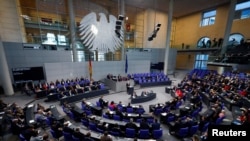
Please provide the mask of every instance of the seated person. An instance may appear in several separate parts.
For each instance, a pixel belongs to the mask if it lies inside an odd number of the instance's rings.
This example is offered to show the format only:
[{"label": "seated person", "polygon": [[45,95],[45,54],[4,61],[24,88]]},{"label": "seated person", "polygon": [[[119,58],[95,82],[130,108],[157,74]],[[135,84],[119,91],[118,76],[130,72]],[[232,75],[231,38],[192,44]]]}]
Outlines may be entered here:
[{"label": "seated person", "polygon": [[145,111],[143,107],[141,106],[143,105],[138,105],[140,106],[136,109],[136,113],[141,114],[145,113]]},{"label": "seated person", "polygon": [[137,95],[135,91],[132,96],[132,98],[135,98],[139,96]]},{"label": "seated person", "polygon": [[95,140],[91,138],[91,132],[87,132],[84,138],[84,141],[95,141]]},{"label": "seated person", "polygon": [[150,127],[146,120],[143,118],[142,119],[140,123],[140,129],[146,129],[150,130]]},{"label": "seated person", "polygon": [[73,131],[72,136],[73,136],[80,139],[80,140],[84,138],[85,137],[84,134],[83,135],[80,131],[80,128],[78,127]]},{"label": "seated person", "polygon": [[104,97],[102,95],[99,99],[100,106],[103,108],[108,106],[108,101],[106,101],[102,98]]},{"label": "seated person", "polygon": [[123,114],[117,107],[113,110],[115,110],[115,115],[121,116],[120,117],[120,119],[123,120]]},{"label": "seated person", "polygon": [[118,108],[123,108],[123,106],[122,101],[119,101],[119,103],[117,105]]},{"label": "seated person", "polygon": [[132,108],[131,103],[128,103],[127,107],[125,108]]},{"label": "seated person", "polygon": [[109,125],[105,122],[104,122],[97,124],[97,128],[103,131],[107,131],[107,125]]},{"label": "seated person", "polygon": [[40,123],[41,124],[47,124],[45,123],[47,118],[44,114],[45,114],[40,108],[40,111],[39,109],[35,115],[35,118],[36,122]]},{"label": "seated person", "polygon": [[142,91],[141,96],[147,96],[147,92],[146,91]]},{"label": "seated person", "polygon": [[117,81],[122,81],[122,76],[119,74],[117,78],[119,80]]},{"label": "seated person", "polygon": [[51,126],[51,128],[55,133],[56,137],[60,137],[64,134],[62,132],[63,130],[63,126],[60,126],[62,125],[58,122],[54,121]]},{"label": "seated person", "polygon": [[48,140],[49,136],[48,133],[44,132],[46,133],[43,133],[43,135],[39,135],[39,134],[37,131],[35,134],[31,136],[30,141],[44,141]]},{"label": "seated person", "polygon": [[27,141],[29,141],[32,136],[36,135],[38,131],[33,127],[35,126],[29,126],[28,128],[22,131],[21,132],[21,133]]},{"label": "seated person", "polygon": [[112,107],[110,108],[115,109],[116,107],[116,103],[115,105],[114,101],[111,101],[109,105],[109,107]]},{"label": "seated person", "polygon": [[138,131],[138,128],[136,124],[134,123],[132,117],[129,122],[125,124],[125,128],[128,128],[135,129],[135,131]]},{"label": "seated person", "polygon": [[64,112],[68,114],[69,112],[70,114],[71,110],[73,107],[65,101],[63,104],[63,108]]},{"label": "seated person", "polygon": [[11,125],[11,129],[13,134],[15,135],[19,135],[21,132],[22,131],[26,129],[27,128],[25,123],[17,118],[16,118],[12,120]]},{"label": "seated person", "polygon": [[159,123],[157,118],[154,118],[154,121],[151,126],[151,130],[159,130],[161,128],[161,124]]},{"label": "seated person", "polygon": [[111,110],[109,109],[108,108],[104,114],[108,116],[109,119],[113,119],[113,111],[109,111]]},{"label": "seated person", "polygon": [[72,134],[74,130],[73,130],[69,127],[69,123],[67,122],[65,122],[63,126],[63,132],[70,133]]},{"label": "seated person", "polygon": [[121,135],[119,136],[124,136],[124,133],[121,129],[117,123],[113,124],[115,125],[109,130],[113,132],[117,132]]},{"label": "seated person", "polygon": [[169,132],[171,135],[176,133],[180,128],[186,127],[184,123],[183,125],[181,118],[177,118],[177,120],[173,123],[175,124],[169,127]]},{"label": "seated person", "polygon": [[113,139],[108,135],[108,131],[105,131],[103,135],[100,137],[100,141],[113,141]]}]

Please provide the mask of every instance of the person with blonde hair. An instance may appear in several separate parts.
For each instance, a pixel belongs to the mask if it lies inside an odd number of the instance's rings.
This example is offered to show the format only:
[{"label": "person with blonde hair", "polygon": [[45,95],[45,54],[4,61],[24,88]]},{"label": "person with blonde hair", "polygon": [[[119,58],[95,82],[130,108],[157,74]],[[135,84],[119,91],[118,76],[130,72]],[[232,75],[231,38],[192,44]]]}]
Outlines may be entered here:
[{"label": "person with blonde hair", "polygon": [[199,136],[195,134],[195,135],[192,136],[192,141],[201,141],[201,140]]}]

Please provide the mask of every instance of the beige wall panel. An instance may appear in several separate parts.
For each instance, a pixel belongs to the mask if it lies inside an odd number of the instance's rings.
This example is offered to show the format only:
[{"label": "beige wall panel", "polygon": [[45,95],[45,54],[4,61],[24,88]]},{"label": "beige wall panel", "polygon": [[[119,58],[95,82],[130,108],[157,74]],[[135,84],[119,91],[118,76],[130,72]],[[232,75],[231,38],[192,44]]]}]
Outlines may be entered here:
[{"label": "beige wall panel", "polygon": [[[145,12],[144,25],[144,48],[165,48],[166,44],[166,40],[167,24],[167,14],[162,12],[156,11],[151,9],[147,9]],[[152,32],[153,32],[154,28],[157,23],[161,23],[161,25],[160,29],[157,34],[157,37],[152,41],[148,41],[148,37],[151,36]]]},{"label": "beige wall panel", "polygon": [[246,18],[248,19],[236,20],[233,22],[233,26],[231,32],[232,33],[242,33],[240,34],[244,35],[245,39],[250,39],[250,18]]},{"label": "beige wall panel", "polygon": [[0,3],[0,16],[2,20],[0,21],[1,29],[1,35],[2,41],[17,42],[22,42],[22,40],[20,28],[18,17],[19,19],[19,17],[17,13],[16,4],[16,0],[1,0]]},{"label": "beige wall panel", "polygon": [[194,56],[194,54],[182,53],[178,53],[176,59],[176,69],[193,69],[194,61],[195,54]]}]

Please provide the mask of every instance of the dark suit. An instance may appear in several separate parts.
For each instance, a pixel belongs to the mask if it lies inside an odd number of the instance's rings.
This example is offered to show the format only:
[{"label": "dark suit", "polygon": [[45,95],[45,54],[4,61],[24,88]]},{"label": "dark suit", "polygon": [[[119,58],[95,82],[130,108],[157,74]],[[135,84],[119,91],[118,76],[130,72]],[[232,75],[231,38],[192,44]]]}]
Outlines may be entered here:
[{"label": "dark suit", "polygon": [[57,137],[61,137],[62,135],[62,130],[59,130],[59,129],[61,126],[60,125],[55,123],[56,124],[52,124],[51,128],[55,133]]},{"label": "dark suit", "polygon": [[72,134],[73,136],[80,139],[81,140],[85,137],[84,134],[80,133],[82,132],[74,131]]},{"label": "dark suit", "polygon": [[71,128],[70,128],[66,126],[64,128],[63,126],[63,131],[69,133],[71,133],[72,135],[73,131]]},{"label": "dark suit", "polygon": [[154,124],[153,122],[151,126],[152,128],[150,129],[154,130],[156,130],[160,129],[160,123],[156,122],[154,122]]},{"label": "dark suit", "polygon": [[125,126],[125,128],[131,128],[136,130],[137,132],[138,130],[138,128],[135,123],[131,122],[128,122]]},{"label": "dark suit", "polygon": [[140,129],[148,129],[149,131],[150,127],[146,121],[142,121],[140,124]]}]

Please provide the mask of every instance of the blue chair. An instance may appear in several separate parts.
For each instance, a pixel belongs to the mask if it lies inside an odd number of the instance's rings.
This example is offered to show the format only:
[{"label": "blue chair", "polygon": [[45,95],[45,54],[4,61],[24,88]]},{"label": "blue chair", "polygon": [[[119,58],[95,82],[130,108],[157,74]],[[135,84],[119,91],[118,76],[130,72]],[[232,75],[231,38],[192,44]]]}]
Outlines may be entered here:
[{"label": "blue chair", "polygon": [[143,118],[140,118],[136,119],[137,124],[138,123],[141,123],[142,119]]},{"label": "blue chair", "polygon": [[192,136],[198,132],[199,126],[200,125],[194,125],[190,127],[189,130],[189,136]]},{"label": "blue chair", "polygon": [[85,112],[87,116],[92,115],[92,111],[90,110],[85,110]]},{"label": "blue chair", "polygon": [[142,108],[138,108],[136,112],[139,114],[144,114],[145,112],[146,111]]},{"label": "blue chair", "polygon": [[86,104],[81,103],[81,109],[84,110],[86,109]]},{"label": "blue chair", "polygon": [[72,137],[71,133],[65,132],[63,130],[64,141],[72,141]]},{"label": "blue chair", "polygon": [[52,137],[58,140],[60,140],[58,139],[62,136],[57,135],[54,130],[50,129],[50,134],[51,132]]},{"label": "blue chair", "polygon": [[72,136],[72,141],[81,141],[81,139],[76,137],[73,135]]},{"label": "blue chair", "polygon": [[69,119],[75,120],[75,116],[73,112],[70,111],[68,114],[68,116],[71,118]]},{"label": "blue chair", "polygon": [[85,119],[81,119],[81,121],[82,125],[88,128],[89,124],[89,121]]},{"label": "blue chair", "polygon": [[107,114],[103,114],[103,116],[104,118],[109,119],[109,116]]},{"label": "blue chair", "polygon": [[168,125],[170,125],[172,121],[173,123],[175,120],[175,116],[169,116],[168,118],[167,116],[166,123]]},{"label": "blue chair", "polygon": [[154,115],[158,116],[159,115],[163,112],[163,109],[161,108],[157,108],[156,110],[155,108]]},{"label": "blue chair", "polygon": [[89,122],[89,129],[93,131],[97,131],[97,125],[95,123],[91,122]]},{"label": "blue chair", "polygon": [[133,111],[134,113],[133,108],[128,108],[126,109],[127,113],[133,113]]},{"label": "blue chair", "polygon": [[46,120],[45,120],[47,125],[50,126],[51,126],[52,121],[51,117],[47,117]]},{"label": "blue chair", "polygon": [[206,132],[210,123],[208,122],[205,124],[204,125],[200,131],[202,133]]},{"label": "blue chair", "polygon": [[108,132],[113,136],[118,137],[120,136],[120,133],[118,132],[112,131]]},{"label": "blue chair", "polygon": [[113,119],[117,121],[120,121],[121,119],[122,118],[118,115],[113,115]]},{"label": "blue chair", "polygon": [[160,139],[163,135],[163,130],[161,129],[157,129],[159,130],[153,130],[152,134],[154,139]]},{"label": "blue chair", "polygon": [[22,141],[27,141],[23,135],[21,134],[19,134],[19,140]]},{"label": "blue chair", "polygon": [[136,137],[136,133],[135,129],[130,128],[126,128],[125,134],[127,138],[135,138]]},{"label": "blue chair", "polygon": [[196,119],[199,114],[199,109],[196,110],[191,113],[191,117]]},{"label": "blue chair", "polygon": [[215,124],[216,125],[220,125],[225,117],[220,117],[216,119]]},{"label": "blue chair", "polygon": [[96,126],[96,131],[103,134],[104,132],[105,131],[101,129],[97,127]]},{"label": "blue chair", "polygon": [[148,129],[140,129],[139,132],[139,138],[142,139],[148,139],[150,137],[150,133]]},{"label": "blue chair", "polygon": [[180,128],[175,134],[176,136],[180,138],[184,138],[188,136],[189,132],[189,128],[187,127],[182,127],[184,128]]},{"label": "blue chair", "polygon": [[154,123],[154,118],[147,118],[147,123],[151,124]]},{"label": "blue chair", "polygon": [[96,105],[97,107],[101,107],[101,105],[99,101],[96,101]]}]

